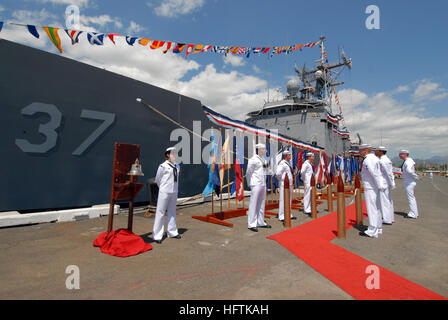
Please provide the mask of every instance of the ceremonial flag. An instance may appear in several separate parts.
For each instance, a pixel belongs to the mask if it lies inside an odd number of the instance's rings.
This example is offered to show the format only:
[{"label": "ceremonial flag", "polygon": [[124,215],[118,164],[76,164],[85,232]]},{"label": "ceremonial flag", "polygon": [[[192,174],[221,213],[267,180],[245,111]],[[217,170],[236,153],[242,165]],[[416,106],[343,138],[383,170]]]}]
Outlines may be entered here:
[{"label": "ceremonial flag", "polygon": [[3,22],[1,20],[0,22],[0,33],[1,31],[3,26]]},{"label": "ceremonial flag", "polygon": [[143,45],[141,46],[145,46],[152,40],[147,38],[146,38],[142,38],[139,40],[139,44]]},{"label": "ceremonial flag", "polygon": [[201,54],[202,53],[209,51],[211,49],[212,49],[213,46],[211,45],[207,45],[201,50]]},{"label": "ceremonial flag", "polygon": [[320,152],[319,155],[319,164],[317,168],[316,177],[316,182],[321,184],[322,186],[325,169],[325,164],[324,159],[323,152]]},{"label": "ceremonial flag", "polygon": [[195,46],[194,44],[188,44],[186,51],[185,57],[186,55],[186,57],[191,53],[192,53]]},{"label": "ceremonial flag", "polygon": [[[228,162],[230,158],[229,157],[229,137],[226,131],[226,138],[223,145],[222,146],[220,154],[220,158],[219,173],[221,188],[223,184],[224,174],[224,170],[228,168]],[[219,141],[221,144],[222,139],[221,137]]]},{"label": "ceremonial flag", "polygon": [[79,35],[83,32],[81,31],[73,30],[69,29],[65,29],[66,34],[69,36],[72,42],[72,46],[73,45],[79,41]]},{"label": "ceremonial flag", "polygon": [[243,157],[242,156],[242,136],[240,133],[240,139],[238,147],[236,145],[236,136],[234,136],[234,146],[235,154],[234,161],[235,181],[233,186],[232,187],[233,192],[236,191],[236,198],[240,201],[242,201],[244,197],[244,190],[242,174],[242,163],[244,162],[240,162]]},{"label": "ceremonial flag", "polygon": [[175,42],[166,42],[167,46],[166,44],[166,49],[163,50],[163,53],[166,54],[171,47],[174,43]]},{"label": "ceremonial flag", "polygon": [[202,193],[204,197],[210,194],[215,190],[213,180],[215,168],[215,140],[214,135],[212,130],[211,136],[210,141],[211,139],[211,147],[209,161],[208,165],[209,171],[209,177],[208,182]]},{"label": "ceremonial flag", "polygon": [[115,46],[116,44],[114,40],[114,36],[121,36],[120,34],[116,33],[110,33],[107,35],[108,37]]},{"label": "ceremonial flag", "polygon": [[139,37],[136,37],[126,36],[126,41],[129,45],[133,46],[135,42],[138,38]]},{"label": "ceremonial flag", "polygon": [[33,25],[27,25],[28,30],[35,38],[39,38],[40,36],[35,26]]},{"label": "ceremonial flag", "polygon": [[198,54],[196,53],[202,52],[204,45],[197,45],[194,47],[193,54]]},{"label": "ceremonial flag", "polygon": [[58,34],[58,29],[60,28],[46,27],[42,27],[45,31],[52,42],[55,46],[60,52],[60,53],[64,53],[63,52],[61,45],[61,41]]},{"label": "ceremonial flag", "polygon": [[154,50],[160,48],[164,46],[165,42],[166,41],[158,41],[154,40],[150,46],[150,48]]},{"label": "ceremonial flag", "polygon": [[177,43],[175,48],[173,49],[173,53],[175,53],[180,54],[183,50],[185,48],[186,44],[181,43]]},{"label": "ceremonial flag", "polygon": [[91,45],[103,45],[104,38],[104,34],[102,33],[88,32],[87,35],[88,40]]},{"label": "ceremonial flag", "polygon": [[303,152],[301,148],[298,154],[297,161],[298,161],[297,163],[297,167],[300,172],[301,169],[304,161],[303,160]]}]

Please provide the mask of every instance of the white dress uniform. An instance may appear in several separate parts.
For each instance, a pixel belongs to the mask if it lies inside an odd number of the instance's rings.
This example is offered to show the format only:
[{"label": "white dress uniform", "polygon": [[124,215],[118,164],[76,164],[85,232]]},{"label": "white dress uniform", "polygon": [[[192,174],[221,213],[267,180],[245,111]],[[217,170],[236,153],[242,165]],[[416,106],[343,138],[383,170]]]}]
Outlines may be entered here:
[{"label": "white dress uniform", "polygon": [[[290,192],[290,207],[292,203],[292,197],[293,179],[292,168],[290,164],[285,160],[283,159],[279,164],[276,169],[276,175],[279,182],[279,203],[278,216],[279,220],[283,221],[284,219],[284,180],[287,173],[288,176],[290,188],[289,190]],[[293,217],[292,212],[291,210],[291,217]]]},{"label": "white dress uniform", "polygon": [[418,217],[418,211],[416,199],[414,195],[414,191],[416,184],[416,180],[418,180],[418,176],[415,172],[415,163],[412,158],[408,157],[404,162],[402,168],[402,176],[409,205],[410,209],[407,217],[416,218]]},{"label": "white dress uniform", "polygon": [[313,172],[313,167],[310,161],[306,160],[303,164],[301,170],[301,178],[304,184],[304,196],[303,200],[304,206],[304,212],[308,214],[312,213],[311,212],[311,200],[310,195],[311,187],[310,182],[311,184],[311,178],[314,173]]},{"label": "white dress uniform", "polygon": [[383,219],[383,222],[390,224],[394,222],[394,213],[393,200],[391,196],[391,190],[395,189],[395,184],[393,172],[393,168],[392,161],[386,156],[388,155],[384,155],[380,157],[380,168],[382,184],[383,186],[387,186],[385,191],[380,191],[379,195],[380,195],[381,210]]},{"label": "white dress uniform", "polygon": [[368,154],[364,159],[361,173],[364,190],[364,194],[369,220],[369,226],[365,233],[372,237],[377,238],[382,232],[382,218],[379,194],[379,190],[386,188],[382,185],[380,169],[379,160],[374,154]]},{"label": "white dress uniform", "polygon": [[251,190],[250,200],[248,214],[248,228],[255,228],[259,226],[265,226],[267,225],[264,219],[265,204],[266,196],[266,172],[268,164],[266,160],[262,159],[259,155],[255,154],[252,158],[249,159],[247,168],[246,173],[246,178]]},{"label": "white dress uniform", "polygon": [[180,170],[178,164],[173,164],[167,160],[160,165],[159,165],[155,179],[159,189],[155,220],[153,230],[153,239],[157,241],[162,239],[164,230],[164,221],[165,213],[167,213],[167,237],[176,237],[178,234],[176,223],[176,206],[178,194],[178,183]]}]

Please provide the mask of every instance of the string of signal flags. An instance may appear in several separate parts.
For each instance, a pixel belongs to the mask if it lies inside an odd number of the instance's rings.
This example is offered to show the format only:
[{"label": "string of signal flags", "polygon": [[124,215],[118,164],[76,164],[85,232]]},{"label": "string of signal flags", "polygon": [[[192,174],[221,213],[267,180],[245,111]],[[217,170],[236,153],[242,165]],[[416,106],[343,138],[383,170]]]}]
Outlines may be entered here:
[{"label": "string of signal flags", "polygon": [[60,32],[71,40],[72,45],[79,43],[81,34],[86,34],[85,39],[92,45],[102,46],[108,38],[116,46],[115,37],[124,37],[128,46],[133,46],[137,44],[148,47],[153,50],[161,50],[165,55],[168,51],[178,54],[185,53],[186,59],[189,54],[194,54],[210,52],[226,55],[230,53],[236,55],[246,56],[248,59],[251,54],[269,54],[271,58],[275,54],[292,54],[305,48],[314,48],[320,41],[311,42],[287,46],[273,46],[269,47],[263,46],[248,47],[234,46],[225,46],[198,44],[184,43],[169,41],[161,41],[148,38],[131,36],[125,36],[118,33],[110,33],[90,32],[72,29],[67,29],[45,26],[38,26],[34,25],[0,21],[0,33],[4,24],[8,24],[22,27],[26,30],[33,36],[38,39],[40,38],[39,29],[42,29],[59,52],[63,53],[61,38],[60,37]]}]

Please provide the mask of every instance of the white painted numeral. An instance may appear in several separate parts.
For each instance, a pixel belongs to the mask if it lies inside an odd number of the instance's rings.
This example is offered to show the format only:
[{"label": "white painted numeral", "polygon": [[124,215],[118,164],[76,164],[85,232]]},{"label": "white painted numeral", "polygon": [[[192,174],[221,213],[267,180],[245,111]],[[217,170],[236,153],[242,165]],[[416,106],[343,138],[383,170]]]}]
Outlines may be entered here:
[{"label": "white painted numeral", "polygon": [[81,118],[99,120],[103,120],[103,123],[94,131],[92,133],[72,154],[78,156],[82,155],[87,148],[95,142],[108,127],[112,125],[115,119],[115,114],[111,113],[100,112],[92,110],[83,109],[81,113]]},{"label": "white painted numeral", "polygon": [[21,114],[30,116],[39,113],[44,113],[50,115],[50,121],[44,124],[40,124],[39,127],[38,132],[44,135],[46,139],[43,143],[39,144],[31,144],[28,140],[22,139],[16,139],[15,142],[18,147],[24,152],[29,153],[46,153],[57,145],[58,134],[55,130],[60,126],[62,118],[62,114],[55,105],[54,105],[35,102],[22,109]]}]

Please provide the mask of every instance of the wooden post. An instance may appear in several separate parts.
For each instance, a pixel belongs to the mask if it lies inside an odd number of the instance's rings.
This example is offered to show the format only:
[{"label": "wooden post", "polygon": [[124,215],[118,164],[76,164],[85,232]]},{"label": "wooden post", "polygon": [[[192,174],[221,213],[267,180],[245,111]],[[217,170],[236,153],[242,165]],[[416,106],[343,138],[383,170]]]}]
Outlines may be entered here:
[{"label": "wooden post", "polygon": [[285,178],[283,183],[284,187],[283,193],[284,203],[284,219],[286,229],[291,227],[291,220],[290,195],[290,185],[288,175],[286,173]]},{"label": "wooden post", "polygon": [[310,194],[311,198],[311,217],[314,219],[318,218],[317,217],[317,212],[316,193],[316,183],[315,178],[313,173],[311,176],[310,186],[311,186]]},{"label": "wooden post", "polygon": [[212,215],[214,212],[214,190],[212,193]]},{"label": "wooden post", "polygon": [[331,179],[329,174],[327,174],[327,198],[328,208],[328,212],[332,213],[334,209],[333,208],[332,189],[332,186]]},{"label": "wooden post", "polygon": [[346,239],[346,234],[345,213],[345,205],[344,184],[342,180],[343,179],[338,179],[337,192],[337,237],[342,239]]},{"label": "wooden post", "polygon": [[355,179],[355,196],[356,216],[356,224],[360,226],[361,225],[363,225],[362,203],[362,192],[359,174],[356,174]]}]

